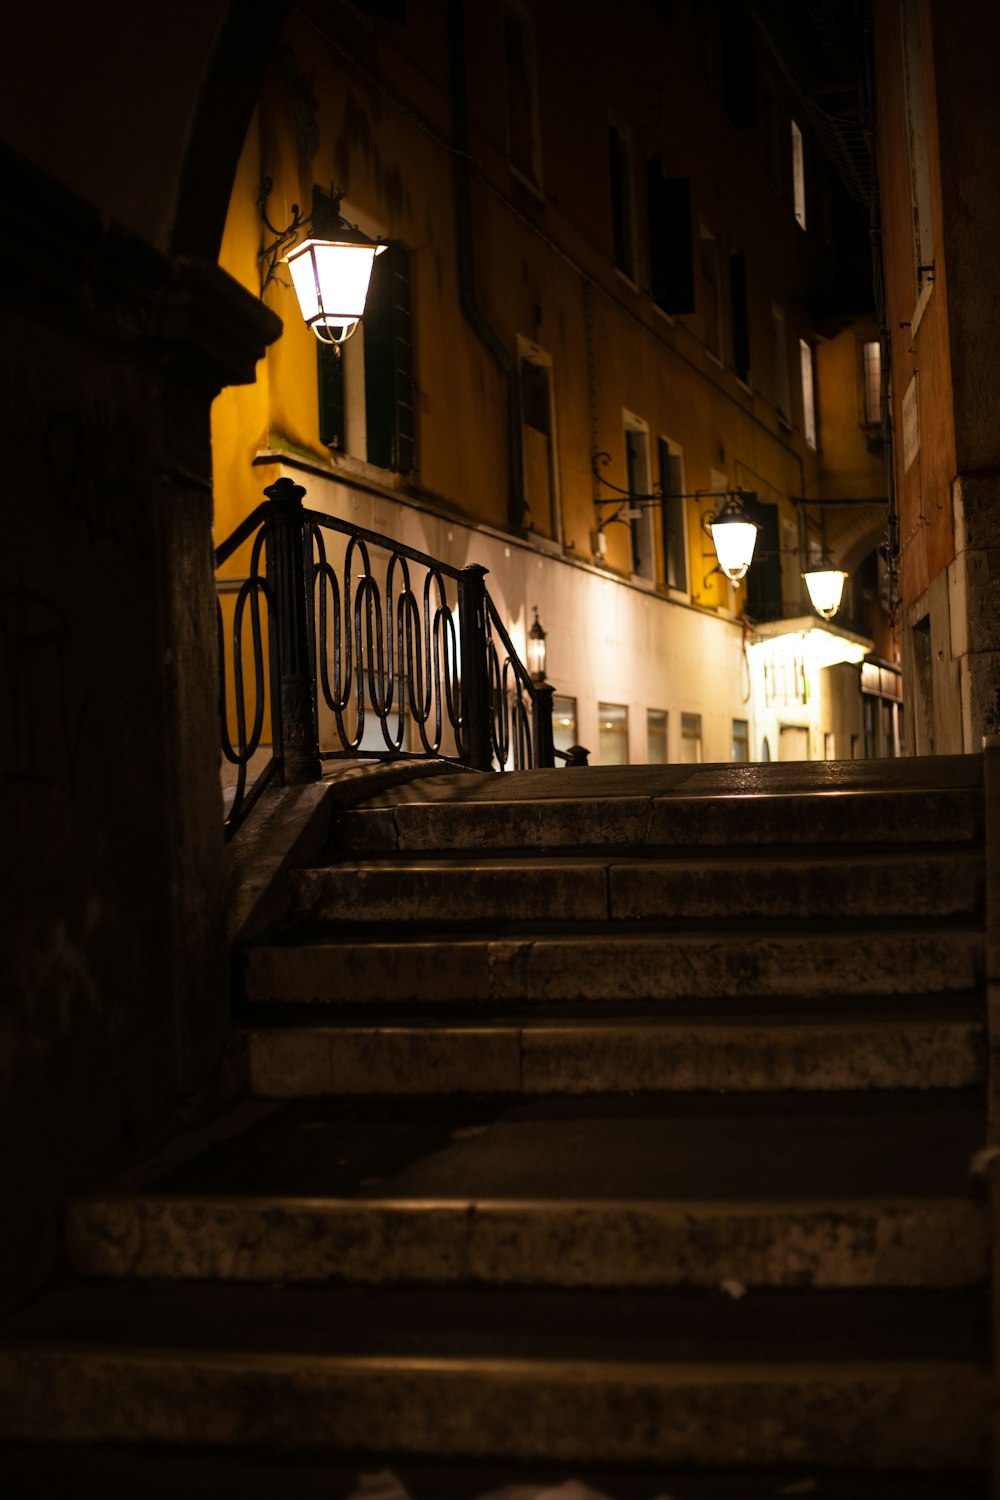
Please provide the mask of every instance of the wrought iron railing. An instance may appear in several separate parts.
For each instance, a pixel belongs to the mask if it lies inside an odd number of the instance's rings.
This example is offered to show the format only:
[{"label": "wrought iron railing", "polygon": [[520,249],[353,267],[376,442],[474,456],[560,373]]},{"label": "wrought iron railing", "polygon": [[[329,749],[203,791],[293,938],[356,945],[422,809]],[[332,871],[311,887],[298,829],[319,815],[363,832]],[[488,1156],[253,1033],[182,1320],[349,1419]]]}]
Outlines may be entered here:
[{"label": "wrought iron railing", "polygon": [[[266,498],[215,552],[217,569],[244,547],[250,548],[243,579],[219,579],[220,705],[223,759],[233,768],[226,827],[231,835],[269,782],[297,783],[320,778],[323,761],[340,758],[443,757],[482,771],[554,766],[556,755],[578,765],[580,759],[553,751],[551,686],[535,682],[520,659],[485,585],[486,570],[477,564],[457,568],[382,535],[302,506],[305,488],[284,477],[264,490]],[[232,600],[228,637],[224,614]]]}]

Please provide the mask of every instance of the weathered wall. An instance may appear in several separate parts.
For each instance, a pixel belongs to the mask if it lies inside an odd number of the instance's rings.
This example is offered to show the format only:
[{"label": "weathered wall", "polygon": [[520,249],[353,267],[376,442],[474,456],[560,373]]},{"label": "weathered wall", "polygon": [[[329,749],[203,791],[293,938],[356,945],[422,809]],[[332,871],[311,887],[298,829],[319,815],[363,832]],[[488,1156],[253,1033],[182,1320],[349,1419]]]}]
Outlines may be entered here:
[{"label": "weathered wall", "polygon": [[[223,383],[249,379],[277,322],[212,263],[172,260],[165,253],[188,178],[183,168],[227,7],[207,4],[158,17],[106,1],[87,8],[42,5],[8,18],[4,44],[19,58],[5,85],[0,149],[6,190],[0,213],[0,385],[13,439],[2,476],[6,539],[0,563],[0,821],[3,827],[4,902],[0,908],[0,1193],[4,1202],[0,1299],[14,1299],[47,1275],[57,1254],[59,1200],[140,1152],[213,1090],[229,1022],[224,944],[211,538],[210,400]],[[150,55],[163,98],[150,98]]]}]

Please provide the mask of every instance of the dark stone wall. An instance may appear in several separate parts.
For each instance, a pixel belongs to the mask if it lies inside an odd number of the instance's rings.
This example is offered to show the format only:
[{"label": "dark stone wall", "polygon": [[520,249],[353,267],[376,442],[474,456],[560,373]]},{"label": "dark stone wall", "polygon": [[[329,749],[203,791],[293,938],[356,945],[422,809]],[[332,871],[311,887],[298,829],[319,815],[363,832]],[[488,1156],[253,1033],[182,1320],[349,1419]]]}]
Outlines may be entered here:
[{"label": "dark stone wall", "polygon": [[[74,57],[92,108],[75,114],[76,142],[52,132],[54,177],[44,171],[47,135],[36,131],[29,152],[0,145],[5,191],[0,217],[0,388],[8,441],[0,486],[0,818],[3,879],[0,924],[0,1306],[26,1294],[58,1265],[60,1201],[138,1157],[179,1123],[217,1106],[229,1015],[223,910],[209,410],[221,386],[248,381],[281,323],[212,262],[167,255],[177,203],[187,201],[189,246],[209,245],[220,226],[235,148],[227,139],[217,160],[188,175],[183,164],[201,119],[218,110],[227,70],[217,50],[222,4],[193,47],[173,50],[145,75],[151,117],[157,91],[173,89],[186,103],[128,136],[96,97],[139,60],[123,45],[100,57],[88,82],[85,56]],[[95,52],[120,7],[100,2],[88,17]],[[161,182],[151,189],[143,149],[157,130]],[[67,57],[59,45],[52,51],[52,107],[65,110],[56,86]],[[204,203],[206,226],[199,236],[198,204],[207,181],[224,200]],[[21,140],[2,118],[0,141]]]}]

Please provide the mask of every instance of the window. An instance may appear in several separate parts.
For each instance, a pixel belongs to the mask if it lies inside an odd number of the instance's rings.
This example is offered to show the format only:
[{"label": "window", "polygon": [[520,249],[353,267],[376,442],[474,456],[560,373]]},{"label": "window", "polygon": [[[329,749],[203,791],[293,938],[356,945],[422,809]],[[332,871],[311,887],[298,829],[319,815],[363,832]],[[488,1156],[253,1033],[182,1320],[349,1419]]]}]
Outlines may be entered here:
[{"label": "window", "polygon": [[637,280],[635,221],[631,145],[629,138],[612,122],[609,126],[609,145],[614,261],[617,268],[633,282]]},{"label": "window", "polygon": [[758,622],[781,618],[783,612],[779,512],[777,504],[746,497],[744,503],[749,518],[759,527],[753,564],[743,582],[746,592],[745,610],[749,617]]},{"label": "window", "polygon": [[702,762],[702,723],[700,714],[684,713],[681,716],[681,762],[685,764],[697,764]]},{"label": "window", "polygon": [[503,14],[508,153],[512,169],[538,191],[541,187],[541,164],[538,121],[537,70],[533,18],[517,0],[505,0]]},{"label": "window", "polygon": [[703,335],[705,346],[717,359],[722,356],[722,302],[718,243],[714,234],[701,223],[700,228],[700,260],[704,297]]},{"label": "window", "polygon": [[755,33],[752,21],[744,5],[738,2],[725,5],[722,12],[722,87],[724,107],[731,122],[739,128],[751,128],[756,121],[755,78]]},{"label": "window", "polygon": [[628,712],[626,706],[606,703],[598,703],[599,745],[599,764],[628,764]]},{"label": "window", "polygon": [[668,315],[692,314],[695,308],[690,179],[684,178],[663,178],[661,156],[655,155],[647,162],[647,199],[651,296],[656,305]]},{"label": "window", "polygon": [[785,316],[783,312],[776,304],[772,304],[772,327],[775,389],[775,403],[780,417],[786,424],[790,424],[790,384],[788,350]]},{"label": "window", "polygon": [[901,7],[904,81],[907,116],[910,177],[914,232],[914,251],[918,292],[933,279],[935,250],[933,230],[923,54],[923,43],[919,0],[903,0]]},{"label": "window", "polygon": [[762,141],[765,171],[768,179],[775,188],[781,190],[781,144],[780,121],[776,91],[772,82],[764,77],[761,86],[762,114]]},{"label": "window", "polygon": [[862,346],[863,385],[864,399],[864,424],[881,425],[881,346],[879,340],[865,341]]},{"label": "window", "polygon": [[338,350],[331,346],[318,344],[318,394],[320,438],[327,446],[381,467],[406,474],[414,467],[415,432],[413,398],[413,364],[408,251],[392,244],[375,260],[365,317],[357,333]]},{"label": "window", "polygon": [[813,349],[807,341],[799,339],[801,378],[803,402],[803,427],[806,444],[815,451],[817,447],[814,383]]},{"label": "window", "polygon": [[732,741],[731,760],[735,763],[748,763],[750,758],[749,753],[749,728],[747,720],[735,719],[732,722]]},{"label": "window", "polygon": [[794,216],[801,229],[806,230],[806,210],[805,187],[804,154],[802,133],[796,122],[791,121],[791,146]]},{"label": "window", "polygon": [[[577,744],[577,701],[575,697],[554,694],[552,707],[553,743],[556,750],[568,751]],[[566,762],[556,757],[556,767],[565,766]]]},{"label": "window", "polygon": [[737,251],[730,256],[730,289],[733,331],[733,363],[736,376],[745,386],[750,384],[751,363],[750,358],[749,313],[745,251]]},{"label": "window", "polygon": [[668,759],[668,714],[664,710],[648,709],[647,714],[647,761],[651,764],[666,764]]},{"label": "window", "polygon": [[555,455],[553,435],[552,371],[549,362],[533,347],[530,355],[522,352],[519,363],[522,429],[522,454],[524,493],[532,527],[538,533],[554,538],[559,534]]},{"label": "window", "polygon": [[669,588],[681,591],[687,591],[687,560],[686,501],[678,497],[684,494],[684,477],[681,451],[667,439],[659,438],[658,443],[659,481],[664,500],[660,510],[664,567],[664,581]]},{"label": "window", "polygon": [[[640,496],[650,495],[648,432],[639,419],[626,415],[625,433],[628,487],[630,495]],[[652,538],[652,510],[644,507],[630,522],[632,550],[632,570],[635,575],[652,582],[654,578],[654,556]]]}]

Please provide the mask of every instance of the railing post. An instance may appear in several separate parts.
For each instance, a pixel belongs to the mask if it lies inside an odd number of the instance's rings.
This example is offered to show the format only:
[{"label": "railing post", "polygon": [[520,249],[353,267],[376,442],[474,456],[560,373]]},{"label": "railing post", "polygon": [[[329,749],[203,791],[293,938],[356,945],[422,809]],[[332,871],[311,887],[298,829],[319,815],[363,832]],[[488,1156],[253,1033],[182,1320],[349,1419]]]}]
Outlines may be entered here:
[{"label": "railing post", "polygon": [[547,683],[535,683],[532,704],[532,715],[534,763],[537,768],[552,768],[555,764],[553,737],[553,705],[554,687]]},{"label": "railing post", "polygon": [[493,758],[490,725],[490,697],[486,635],[486,600],[485,577],[487,570],[482,565],[470,564],[460,570],[458,582],[458,602],[462,689],[462,716],[465,729],[466,751],[469,765],[474,769],[491,770]]},{"label": "railing post", "polygon": [[322,773],[319,753],[310,634],[311,612],[307,593],[306,532],[301,503],[306,489],[285,476],[263,490],[271,503],[267,524],[266,551],[267,579],[273,594],[278,641],[270,640],[270,650],[279,694],[278,715],[271,714],[277,725],[276,748],[281,757],[283,782],[290,785],[319,779]]}]

